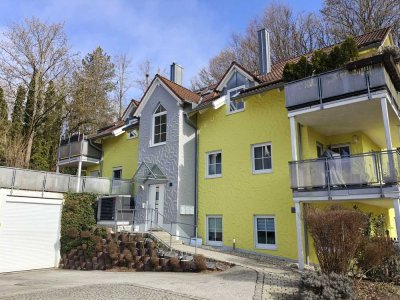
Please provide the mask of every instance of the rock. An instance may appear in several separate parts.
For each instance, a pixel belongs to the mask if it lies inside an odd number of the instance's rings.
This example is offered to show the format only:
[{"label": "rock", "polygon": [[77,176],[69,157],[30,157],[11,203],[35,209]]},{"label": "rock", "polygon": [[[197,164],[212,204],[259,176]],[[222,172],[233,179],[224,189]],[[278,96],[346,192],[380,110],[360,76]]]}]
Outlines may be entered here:
[{"label": "rock", "polygon": [[207,268],[209,270],[213,270],[211,271],[216,270],[216,266],[215,262],[206,262]]},{"label": "rock", "polygon": [[219,271],[225,271],[230,268],[229,267],[228,265],[223,263],[217,262],[216,265],[216,269]]},{"label": "rock", "polygon": [[164,256],[167,258],[178,257],[178,256],[175,252],[171,251],[167,251],[169,252],[165,252]]},{"label": "rock", "polygon": [[191,261],[193,260],[193,256],[189,255],[187,255],[183,257],[184,260]]}]

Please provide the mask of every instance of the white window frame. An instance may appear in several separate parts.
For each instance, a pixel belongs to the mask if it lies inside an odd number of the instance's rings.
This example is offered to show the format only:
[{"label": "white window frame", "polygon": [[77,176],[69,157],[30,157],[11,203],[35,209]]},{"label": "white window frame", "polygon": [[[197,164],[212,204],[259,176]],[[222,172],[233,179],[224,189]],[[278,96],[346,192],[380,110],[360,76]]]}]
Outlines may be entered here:
[{"label": "white window frame", "polygon": [[245,103],[242,99],[243,105],[243,109],[240,109],[232,111],[230,109],[230,102],[231,104],[230,96],[230,92],[238,90],[243,90],[245,89],[245,85],[243,85],[227,90],[226,95],[227,114],[233,114],[237,113],[242,112],[245,110]]},{"label": "white window frame", "polygon": [[[218,178],[222,177],[222,150],[217,150],[215,151],[207,152],[206,155],[206,178]],[[221,154],[221,174],[209,174],[209,157],[210,155],[214,155],[217,154]]]},{"label": "white window frame", "polygon": [[[151,137],[151,147],[163,145],[167,144],[166,143],[166,141],[157,143],[155,143],[154,138],[155,119],[155,118],[163,115],[167,115],[167,111],[163,105],[165,111],[159,113],[155,113],[155,112],[161,104],[160,102],[156,107],[152,116],[152,120]],[[167,123],[166,124],[166,140],[167,138]],[[167,121],[168,123],[168,118],[167,116],[166,123]]]},{"label": "white window frame", "polygon": [[[252,174],[265,174],[272,173],[273,171],[273,162],[272,147],[272,143],[270,142],[265,142],[267,143],[263,143],[255,144],[251,145],[251,151],[252,169]],[[271,154],[271,168],[269,169],[256,170],[255,167],[255,162],[254,149],[257,147],[261,147],[264,146],[270,146],[271,150],[270,152]]]},{"label": "white window frame", "polygon": [[[137,138],[138,137],[138,133],[137,129],[133,129],[127,132],[128,135],[128,139],[127,137],[128,140]],[[131,136],[132,131],[133,132],[136,132],[136,136]]]},{"label": "white window frame", "polygon": [[[254,228],[254,244],[256,249],[271,250],[277,250],[278,246],[277,238],[277,234],[276,217],[273,215],[254,215],[254,222],[253,220]],[[257,226],[257,219],[260,218],[262,219],[267,218],[272,219],[274,220],[275,238],[275,244],[260,244],[258,243]]]},{"label": "white window frame", "polygon": [[[224,236],[223,228],[224,228],[223,220],[223,216],[221,215],[206,215],[206,243],[207,245],[216,246],[223,246]],[[221,219],[222,229],[221,227],[222,237],[222,241],[211,241],[207,238],[209,238],[209,218],[219,218]]]},{"label": "white window frame", "polygon": [[[123,176],[123,168],[121,167],[114,167],[112,171],[112,177],[113,181],[114,179],[118,180],[122,180]],[[121,171],[121,178],[118,179],[114,178],[114,172],[116,171]]]}]

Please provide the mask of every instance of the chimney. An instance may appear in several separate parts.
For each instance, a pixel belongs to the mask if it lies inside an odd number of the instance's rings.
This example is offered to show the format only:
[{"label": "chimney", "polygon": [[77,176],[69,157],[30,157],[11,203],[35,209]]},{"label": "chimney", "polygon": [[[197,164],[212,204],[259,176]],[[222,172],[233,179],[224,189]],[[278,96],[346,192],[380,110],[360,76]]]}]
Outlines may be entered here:
[{"label": "chimney", "polygon": [[261,75],[269,73],[271,70],[270,46],[270,44],[269,34],[268,30],[264,28],[258,31],[259,56],[259,70]]},{"label": "chimney", "polygon": [[183,83],[183,67],[173,62],[170,67],[170,80],[176,83],[177,84],[182,85]]}]

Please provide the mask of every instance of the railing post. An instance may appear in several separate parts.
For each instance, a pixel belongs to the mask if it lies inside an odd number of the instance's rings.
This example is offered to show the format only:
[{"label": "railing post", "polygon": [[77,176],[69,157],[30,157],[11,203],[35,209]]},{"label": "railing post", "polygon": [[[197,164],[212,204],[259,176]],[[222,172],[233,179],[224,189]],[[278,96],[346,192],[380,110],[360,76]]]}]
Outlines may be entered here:
[{"label": "railing post", "polygon": [[169,247],[170,245],[170,251],[172,248],[172,224],[173,224],[171,220],[170,227],[170,243]]},{"label": "railing post", "polygon": [[13,192],[15,185],[16,174],[16,170],[14,167],[13,172],[12,182],[10,194],[11,196],[13,193]]},{"label": "railing post", "polygon": [[195,254],[197,254],[197,245],[198,231],[198,227],[199,226],[195,225]]},{"label": "railing post", "polygon": [[48,173],[46,172],[44,176],[42,187],[42,197],[43,199],[44,195],[46,185],[47,175]]},{"label": "railing post", "polygon": [[150,229],[150,234],[152,232],[153,222],[153,210],[150,210],[151,213],[149,214],[151,214],[150,219],[150,221],[151,225],[149,231]]}]

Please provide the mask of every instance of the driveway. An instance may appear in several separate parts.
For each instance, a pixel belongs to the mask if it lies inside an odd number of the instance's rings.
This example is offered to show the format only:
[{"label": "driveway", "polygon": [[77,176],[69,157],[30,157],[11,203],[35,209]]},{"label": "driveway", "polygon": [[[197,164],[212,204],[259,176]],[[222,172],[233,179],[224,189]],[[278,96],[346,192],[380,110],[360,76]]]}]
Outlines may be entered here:
[{"label": "driveway", "polygon": [[253,299],[257,277],[257,271],[237,266],[224,272],[204,273],[175,273],[153,272],[119,272],[62,270],[54,269],[0,274],[0,299],[7,299],[220,299]]}]

